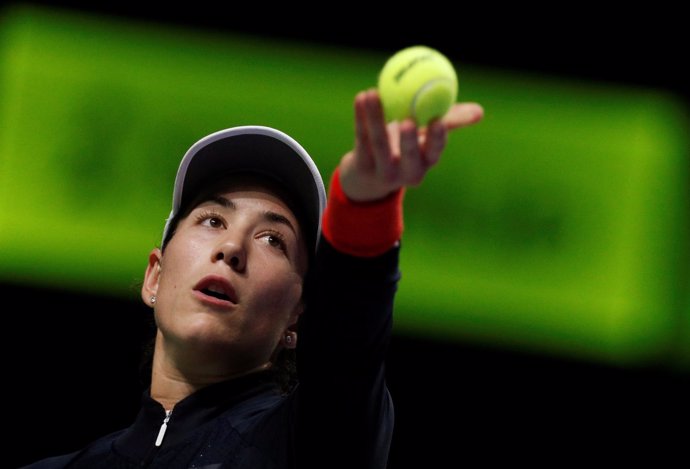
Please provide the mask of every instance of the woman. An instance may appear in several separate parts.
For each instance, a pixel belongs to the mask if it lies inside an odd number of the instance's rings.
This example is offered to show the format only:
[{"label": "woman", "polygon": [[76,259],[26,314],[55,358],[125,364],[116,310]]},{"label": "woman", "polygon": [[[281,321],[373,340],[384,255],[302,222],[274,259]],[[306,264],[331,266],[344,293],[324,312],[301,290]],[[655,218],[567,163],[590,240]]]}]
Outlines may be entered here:
[{"label": "woman", "polygon": [[[458,103],[442,118],[419,130],[411,120],[386,125],[378,92],[369,89],[355,96],[355,148],[342,158],[331,179],[327,205],[323,180],[308,154],[297,142],[276,129],[254,126],[226,129],[202,138],[184,155],[175,182],[172,211],[165,225],[161,247],[151,250],[142,287],[142,300],[154,309],[156,332],[150,387],[143,395],[141,409],[132,426],[99,439],[76,453],[41,460],[28,468],[160,467],[165,468],[386,468],[393,428],[393,407],[385,381],[385,358],[392,327],[393,300],[399,276],[398,261],[402,231],[402,201],[405,187],[419,184],[441,156],[449,131],[480,121],[484,110],[475,103]],[[296,352],[296,380],[292,373],[290,354]]]}]

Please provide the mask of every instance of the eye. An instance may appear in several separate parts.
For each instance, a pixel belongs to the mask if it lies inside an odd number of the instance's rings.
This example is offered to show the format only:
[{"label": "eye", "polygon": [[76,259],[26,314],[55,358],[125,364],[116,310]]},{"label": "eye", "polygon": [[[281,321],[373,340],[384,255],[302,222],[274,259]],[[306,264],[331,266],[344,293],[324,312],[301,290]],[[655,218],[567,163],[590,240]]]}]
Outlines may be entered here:
[{"label": "eye", "polygon": [[222,227],[223,225],[222,221],[220,218],[216,217],[212,217],[207,220],[207,221],[210,226],[215,227]]},{"label": "eye", "polygon": [[196,216],[197,222],[204,226],[208,226],[212,228],[221,228],[225,227],[225,222],[222,216],[216,212],[208,211],[203,211]]},{"label": "eye", "polygon": [[286,252],[287,248],[286,243],[283,237],[280,233],[268,233],[265,237],[266,242],[271,246],[279,249]]}]

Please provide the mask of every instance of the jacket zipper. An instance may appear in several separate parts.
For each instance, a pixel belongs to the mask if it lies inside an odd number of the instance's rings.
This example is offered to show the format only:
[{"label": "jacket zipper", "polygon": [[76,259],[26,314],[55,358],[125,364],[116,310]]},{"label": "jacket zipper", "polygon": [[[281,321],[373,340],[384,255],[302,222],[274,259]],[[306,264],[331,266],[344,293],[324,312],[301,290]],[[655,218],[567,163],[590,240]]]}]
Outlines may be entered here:
[{"label": "jacket zipper", "polygon": [[155,444],[156,447],[160,447],[161,445],[167,429],[167,425],[169,420],[171,416],[172,410],[166,410],[166,415],[159,430]]}]

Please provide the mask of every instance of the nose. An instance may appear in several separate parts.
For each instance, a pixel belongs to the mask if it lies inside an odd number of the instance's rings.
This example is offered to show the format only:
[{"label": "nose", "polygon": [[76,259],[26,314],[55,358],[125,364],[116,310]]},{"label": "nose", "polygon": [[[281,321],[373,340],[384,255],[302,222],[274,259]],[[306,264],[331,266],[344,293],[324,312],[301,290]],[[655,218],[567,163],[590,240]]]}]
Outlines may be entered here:
[{"label": "nose", "polygon": [[236,271],[241,272],[245,270],[246,266],[247,255],[246,250],[242,242],[231,239],[226,239],[223,243],[219,245],[212,259],[217,262],[224,262]]}]

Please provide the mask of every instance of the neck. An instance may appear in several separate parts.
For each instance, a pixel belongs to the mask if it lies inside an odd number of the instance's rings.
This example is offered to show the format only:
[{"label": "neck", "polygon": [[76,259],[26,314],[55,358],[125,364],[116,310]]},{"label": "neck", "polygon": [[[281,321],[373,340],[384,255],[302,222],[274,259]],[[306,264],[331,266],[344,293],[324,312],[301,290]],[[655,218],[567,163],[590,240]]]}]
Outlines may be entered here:
[{"label": "neck", "polygon": [[225,381],[268,369],[271,367],[271,363],[266,363],[248,370],[241,372],[214,374],[185,373],[181,370],[177,368],[163,366],[154,358],[150,393],[152,398],[160,403],[166,410],[170,410],[180,401],[197,391],[205,387],[216,383]]}]

